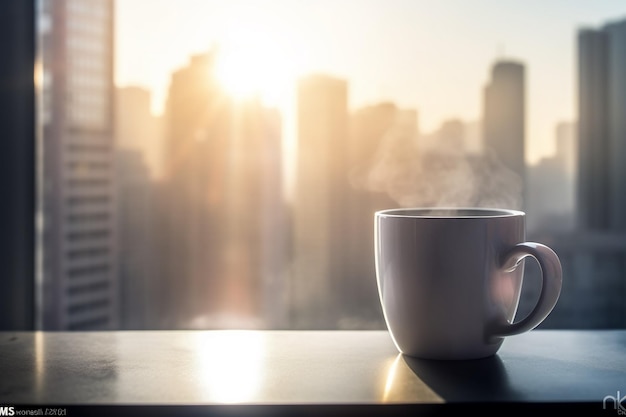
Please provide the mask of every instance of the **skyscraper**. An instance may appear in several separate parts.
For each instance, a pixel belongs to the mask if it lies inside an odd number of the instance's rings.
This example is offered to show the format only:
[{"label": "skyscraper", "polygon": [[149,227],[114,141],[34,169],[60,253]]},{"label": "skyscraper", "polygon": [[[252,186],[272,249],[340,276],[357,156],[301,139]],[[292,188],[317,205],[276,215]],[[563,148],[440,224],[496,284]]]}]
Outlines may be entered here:
[{"label": "skyscraper", "polygon": [[[348,195],[349,219],[350,231],[344,238],[348,252],[346,272],[339,292],[343,298],[341,305],[339,327],[362,328],[384,328],[384,321],[378,298],[374,260],[374,215],[376,211],[395,207],[396,204],[387,193],[385,179],[380,185],[371,180],[378,166],[385,146],[390,146],[389,142],[390,134],[398,130],[399,120],[410,111],[398,109],[394,103],[384,102],[359,109],[350,116],[349,170],[350,188]],[[393,151],[405,152],[405,147],[393,136]],[[416,111],[415,113],[412,141],[417,132],[417,120]]]},{"label": "skyscraper", "polygon": [[558,232],[573,231],[575,224],[575,201],[574,166],[575,124],[562,122],[558,124],[555,133],[556,153],[552,156],[543,158],[535,164],[528,167],[528,178],[529,188],[527,210],[529,214],[527,221],[527,228],[530,233],[543,232]]},{"label": "skyscraper", "polygon": [[343,243],[348,230],[346,200],[348,185],[348,136],[347,81],[324,75],[312,75],[299,81],[297,95],[297,124],[298,156],[293,208],[293,232],[294,272],[291,291],[292,326],[298,328],[327,328],[336,326],[337,308],[336,290],[344,276],[347,249]]},{"label": "skyscraper", "polygon": [[165,281],[169,289],[166,302],[171,316],[171,327],[214,328],[234,327],[257,328],[267,326],[283,327],[285,318],[284,288],[281,274],[286,261],[286,217],[282,183],[281,120],[278,112],[264,108],[258,99],[236,100],[226,94],[214,77],[215,52],[192,57],[189,64],[173,73],[168,96],[166,115],[168,125],[165,179],[167,185],[163,234],[160,240],[164,243]]},{"label": "skyscraper", "polygon": [[491,79],[484,91],[483,130],[485,151],[495,153],[496,158],[507,168],[519,176],[522,181],[522,206],[526,199],[525,138],[525,70],[522,63],[511,61],[498,61],[492,68]]},{"label": "skyscraper", "polygon": [[43,206],[44,220],[43,247],[43,326],[47,329],[69,330],[114,328],[118,327],[117,268],[115,253],[115,223],[113,121],[113,28],[114,10],[112,1],[90,0],[49,0],[41,3],[40,18],[40,34],[43,62],[43,108],[41,121],[43,125]]},{"label": "skyscraper", "polygon": [[578,85],[579,157],[578,200],[578,222],[584,229],[607,229],[609,224],[608,207],[608,163],[607,88],[607,63],[606,32],[590,29],[579,30],[578,37]]},{"label": "skyscraper", "polygon": [[157,261],[157,230],[160,225],[156,218],[157,211],[155,189],[141,151],[125,149],[116,151],[117,190],[116,199],[118,203],[117,212],[118,223],[117,244],[118,253],[120,325],[120,329],[136,329],[159,328],[158,300],[160,289],[159,270]]},{"label": "skyscraper", "polygon": [[282,184],[282,120],[277,110],[265,108],[259,99],[235,100],[232,104],[231,130],[220,157],[226,161],[219,175],[223,180],[224,203],[219,219],[225,224],[220,238],[221,247],[217,248],[217,282],[211,287],[217,296],[215,312],[228,319],[222,326],[230,324],[239,327],[259,327],[282,328],[287,325],[285,268],[287,261],[287,216]]},{"label": "skyscraper", "polygon": [[156,261],[158,244],[157,233],[160,226],[157,215],[159,207],[154,176],[154,171],[157,167],[154,158],[152,167],[148,165],[149,158],[153,157],[159,138],[157,119],[150,114],[150,92],[138,87],[116,88],[115,124],[116,156],[116,174],[118,235],[117,248],[118,252],[120,329],[136,329],[159,328],[161,318],[158,311],[158,300],[162,292],[160,270]]},{"label": "skyscraper", "polygon": [[116,115],[115,119],[116,131],[116,149],[137,151],[141,153],[151,178],[160,178],[162,174],[162,152],[161,147],[162,141],[161,124],[158,117],[153,116],[150,109],[151,95],[150,91],[138,86],[127,86],[116,89]]},{"label": "skyscraper", "polygon": [[163,226],[160,232],[163,252],[161,259],[165,276],[164,280],[168,288],[163,308],[169,316],[167,320],[169,327],[189,327],[194,318],[201,316],[210,302],[210,282],[217,272],[215,265],[215,252],[224,222],[219,220],[219,207],[224,204],[223,185],[219,181],[218,173],[222,171],[225,163],[223,145],[227,131],[227,122],[231,118],[225,99],[213,74],[215,57],[213,53],[192,56],[189,63],[172,74],[167,99],[165,117],[166,121],[164,171],[165,189]]},{"label": "skyscraper", "polygon": [[580,226],[585,229],[626,231],[626,216],[623,211],[626,200],[626,125],[626,81],[623,76],[626,71],[626,20],[609,23],[600,29],[581,29],[578,33],[578,90],[579,146],[578,216]]}]

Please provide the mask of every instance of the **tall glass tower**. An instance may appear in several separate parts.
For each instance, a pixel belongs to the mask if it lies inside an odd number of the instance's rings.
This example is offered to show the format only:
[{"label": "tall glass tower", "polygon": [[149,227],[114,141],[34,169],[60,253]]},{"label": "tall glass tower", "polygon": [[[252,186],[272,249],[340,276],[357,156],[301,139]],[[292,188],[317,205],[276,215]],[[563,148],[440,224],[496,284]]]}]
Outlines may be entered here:
[{"label": "tall glass tower", "polygon": [[580,227],[590,230],[603,230],[626,231],[626,216],[623,211],[626,200],[626,165],[623,161],[626,157],[626,82],[624,75],[626,71],[626,20],[608,23],[600,29],[581,29],[578,33],[578,82],[579,156],[578,202]]},{"label": "tall glass tower", "polygon": [[498,61],[492,68],[491,79],[484,91],[484,123],[483,128],[484,144],[488,151],[494,152],[496,159],[522,179],[522,207],[507,207],[514,209],[519,209],[523,207],[527,199],[525,155],[525,69],[523,64],[515,61]]},{"label": "tall glass tower", "polygon": [[117,270],[115,256],[115,229],[113,115],[113,15],[114,5],[112,0],[43,0],[38,3],[40,51],[43,65],[42,96],[40,121],[42,125],[42,157],[43,259],[42,325],[44,329],[65,330],[106,329],[117,327]]}]

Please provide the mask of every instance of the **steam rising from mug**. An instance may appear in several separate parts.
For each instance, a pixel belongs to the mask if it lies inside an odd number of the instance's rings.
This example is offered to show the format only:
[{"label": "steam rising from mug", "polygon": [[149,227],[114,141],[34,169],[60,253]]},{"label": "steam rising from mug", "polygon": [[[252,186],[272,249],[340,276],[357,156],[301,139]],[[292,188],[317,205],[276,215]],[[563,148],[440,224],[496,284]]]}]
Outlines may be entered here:
[{"label": "steam rising from mug", "polygon": [[437,206],[442,207],[496,207],[510,209],[522,209],[522,181],[520,176],[502,164],[491,150],[487,150],[483,155],[470,155],[464,152],[461,141],[448,138],[437,138],[431,146],[415,147],[415,138],[400,124],[395,123],[385,134],[375,154],[364,164],[351,171],[350,180],[353,187],[375,192],[385,192],[401,207]]}]

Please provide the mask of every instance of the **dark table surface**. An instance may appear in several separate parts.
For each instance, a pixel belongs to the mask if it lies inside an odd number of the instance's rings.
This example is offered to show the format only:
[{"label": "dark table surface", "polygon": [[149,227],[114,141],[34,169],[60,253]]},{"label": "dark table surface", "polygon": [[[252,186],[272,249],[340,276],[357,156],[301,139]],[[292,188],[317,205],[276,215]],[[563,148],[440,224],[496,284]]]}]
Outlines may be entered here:
[{"label": "dark table surface", "polygon": [[425,361],[399,355],[386,331],[122,331],[100,332],[0,332],[0,405],[142,405],[215,405],[219,404],[268,405],[414,405],[499,403],[534,404],[586,404],[610,415],[617,415],[615,397],[626,394],[626,330],[580,331],[535,330],[525,334],[507,338],[497,355],[490,358],[470,361]]}]

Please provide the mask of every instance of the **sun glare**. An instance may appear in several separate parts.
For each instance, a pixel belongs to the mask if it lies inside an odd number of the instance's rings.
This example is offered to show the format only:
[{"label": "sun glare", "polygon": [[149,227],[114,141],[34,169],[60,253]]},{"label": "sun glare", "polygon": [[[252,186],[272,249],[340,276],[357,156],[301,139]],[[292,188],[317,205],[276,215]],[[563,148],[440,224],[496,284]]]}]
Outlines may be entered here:
[{"label": "sun glare", "polygon": [[270,33],[266,29],[256,30],[252,27],[243,24],[235,30],[231,30],[219,43],[217,60],[216,75],[221,85],[232,95],[237,98],[243,98],[257,95],[268,104],[275,105],[283,102],[288,91],[295,79],[295,70],[294,61],[289,59],[287,51],[283,43],[278,42],[278,38]]},{"label": "sun glare", "polygon": [[213,334],[201,333],[197,335],[198,355],[196,366],[198,367],[202,385],[205,389],[204,396],[210,401],[221,403],[227,403],[250,402],[258,398],[260,385],[264,376],[263,359],[265,352],[265,339],[260,333],[252,331],[234,331],[230,330]]}]

